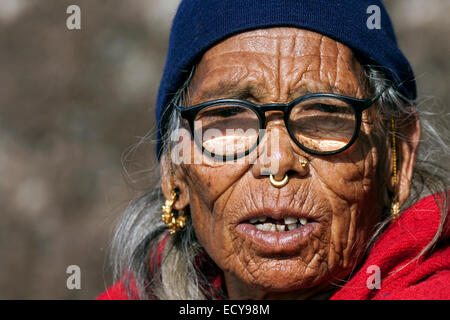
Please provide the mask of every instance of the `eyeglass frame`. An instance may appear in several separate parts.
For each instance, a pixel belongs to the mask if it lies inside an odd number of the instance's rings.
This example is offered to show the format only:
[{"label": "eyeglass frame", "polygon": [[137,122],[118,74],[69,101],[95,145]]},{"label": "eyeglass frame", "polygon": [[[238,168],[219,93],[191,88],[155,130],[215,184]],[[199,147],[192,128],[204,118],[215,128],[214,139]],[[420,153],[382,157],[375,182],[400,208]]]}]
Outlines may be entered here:
[{"label": "eyeglass frame", "polygon": [[[174,104],[174,107],[180,112],[180,116],[188,122],[190,128],[191,136],[199,148],[210,157],[224,161],[234,160],[248,155],[258,146],[263,135],[259,134],[256,142],[249,150],[237,155],[227,155],[219,156],[208,151],[201,142],[196,139],[195,134],[195,119],[199,112],[205,108],[216,104],[229,103],[235,104],[237,103],[249,108],[257,115],[260,123],[259,129],[264,135],[264,129],[266,125],[266,118],[265,113],[269,111],[283,111],[284,123],[290,137],[300,149],[309,154],[321,156],[328,156],[337,154],[346,150],[352,146],[358,137],[360,131],[362,120],[362,112],[372,106],[381,96],[388,87],[388,86],[382,90],[373,98],[362,99],[333,93],[310,93],[299,97],[288,103],[272,103],[259,105],[246,100],[230,98],[211,100],[187,107],[183,107]],[[355,129],[352,137],[346,145],[340,149],[334,151],[320,152],[310,149],[299,142],[290,129],[288,124],[290,114],[293,108],[300,103],[317,98],[333,98],[347,103],[353,110],[355,115],[356,121]]]}]

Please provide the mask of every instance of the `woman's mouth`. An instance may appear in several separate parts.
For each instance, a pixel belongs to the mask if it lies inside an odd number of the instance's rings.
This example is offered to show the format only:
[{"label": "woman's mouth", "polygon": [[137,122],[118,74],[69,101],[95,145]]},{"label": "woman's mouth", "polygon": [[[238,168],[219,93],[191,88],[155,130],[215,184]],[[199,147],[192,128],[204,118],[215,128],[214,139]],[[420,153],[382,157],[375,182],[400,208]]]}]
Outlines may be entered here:
[{"label": "woman's mouth", "polygon": [[308,220],[307,218],[286,217],[280,220],[276,220],[271,218],[265,217],[255,218],[249,220],[249,223],[253,224],[258,230],[278,232],[289,231],[299,228],[307,224]]},{"label": "woman's mouth", "polygon": [[244,238],[250,244],[252,248],[264,254],[271,255],[293,255],[298,254],[301,249],[307,246],[313,236],[317,238],[320,234],[320,223],[314,220],[303,217],[286,216],[282,218],[280,217],[270,217],[262,215],[241,222],[236,226],[236,230],[240,237]]}]

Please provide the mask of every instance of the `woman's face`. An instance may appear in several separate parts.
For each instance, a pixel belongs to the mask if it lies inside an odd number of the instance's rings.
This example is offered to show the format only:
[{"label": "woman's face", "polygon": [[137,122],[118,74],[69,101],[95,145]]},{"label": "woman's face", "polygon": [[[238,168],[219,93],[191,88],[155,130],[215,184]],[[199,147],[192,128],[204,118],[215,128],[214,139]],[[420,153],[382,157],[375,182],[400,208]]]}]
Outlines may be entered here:
[{"label": "woman's face", "polygon": [[[203,163],[181,164],[183,178],[189,190],[189,204],[193,223],[198,239],[211,257],[224,272],[229,295],[239,290],[242,298],[249,298],[259,291],[261,297],[273,293],[308,291],[308,288],[323,288],[328,283],[337,283],[346,277],[360,260],[371,232],[381,213],[383,196],[385,192],[384,175],[380,168],[386,153],[385,144],[375,133],[365,111],[359,137],[350,149],[334,156],[312,156],[299,149],[288,135],[281,113],[276,111],[266,112],[267,119],[265,149],[273,142],[279,146],[264,155],[253,152],[243,161],[222,163],[205,157]],[[206,52],[199,64],[192,81],[187,106],[218,98],[241,98],[260,104],[289,102],[302,95],[312,92],[331,92],[359,98],[369,97],[362,69],[349,48],[329,38],[313,32],[292,28],[273,28],[243,33],[227,39]],[[285,218],[307,219],[307,224],[291,231],[266,231],[257,229],[249,220],[253,218],[282,223]],[[265,170],[269,167],[276,168],[275,178],[280,179],[287,173],[290,181],[282,188],[273,187]],[[191,141],[193,155],[201,157],[201,150]],[[300,162],[305,159],[310,163],[305,168]],[[277,137],[276,143],[271,141],[270,137]]]}]

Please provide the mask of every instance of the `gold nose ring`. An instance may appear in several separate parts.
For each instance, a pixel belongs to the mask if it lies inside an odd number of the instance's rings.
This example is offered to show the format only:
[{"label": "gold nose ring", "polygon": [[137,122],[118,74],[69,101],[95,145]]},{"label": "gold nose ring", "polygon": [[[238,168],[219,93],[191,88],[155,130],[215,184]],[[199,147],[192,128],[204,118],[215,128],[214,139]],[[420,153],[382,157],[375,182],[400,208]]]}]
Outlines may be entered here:
[{"label": "gold nose ring", "polygon": [[289,179],[287,174],[285,174],[284,178],[281,180],[276,180],[272,174],[270,174],[270,181],[272,185],[278,188],[280,188],[287,184]]}]

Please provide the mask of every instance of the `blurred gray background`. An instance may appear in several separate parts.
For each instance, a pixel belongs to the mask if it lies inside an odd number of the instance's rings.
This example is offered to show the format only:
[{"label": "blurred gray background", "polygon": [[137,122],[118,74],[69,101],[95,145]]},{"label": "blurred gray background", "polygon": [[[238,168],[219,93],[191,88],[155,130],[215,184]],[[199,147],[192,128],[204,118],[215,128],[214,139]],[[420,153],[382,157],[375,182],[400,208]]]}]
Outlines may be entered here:
[{"label": "blurred gray background", "polygon": [[[35,0],[0,0],[0,299],[92,299],[111,284],[111,274],[106,260],[112,232],[120,214],[130,200],[151,183],[151,170],[155,165],[154,145],[144,146],[127,159],[126,167],[131,177],[125,174],[121,160],[123,153],[154,127],[153,108],[164,64],[171,21],[179,0]],[[386,2],[395,26],[400,45],[413,66],[418,79],[419,93],[434,109],[447,110],[450,103],[449,79],[450,75],[450,0],[392,0]],[[66,9],[71,3],[81,6],[82,31],[69,31],[66,27]],[[73,264],[81,267],[81,290],[68,290],[66,286],[66,267]]]}]

